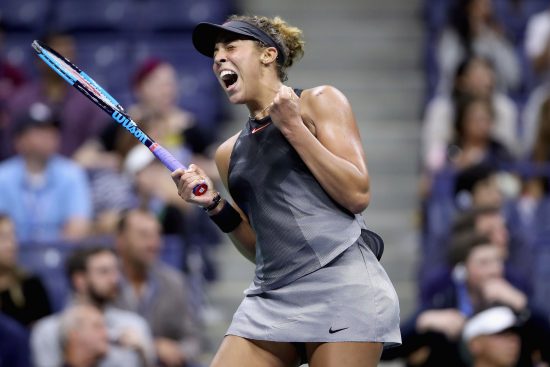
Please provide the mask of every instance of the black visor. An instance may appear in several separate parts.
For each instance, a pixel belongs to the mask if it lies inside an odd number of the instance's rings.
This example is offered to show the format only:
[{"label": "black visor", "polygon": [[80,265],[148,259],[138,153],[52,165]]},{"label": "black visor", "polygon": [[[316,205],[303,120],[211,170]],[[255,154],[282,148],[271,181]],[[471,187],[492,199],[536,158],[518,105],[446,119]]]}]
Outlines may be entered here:
[{"label": "black visor", "polygon": [[194,47],[202,54],[209,57],[213,57],[215,44],[221,34],[228,33],[243,36],[257,40],[270,47],[275,47],[278,52],[277,60],[280,65],[284,65],[285,56],[281,46],[262,30],[246,22],[240,21],[230,21],[220,25],[203,22],[198,24],[194,29],[192,37]]}]

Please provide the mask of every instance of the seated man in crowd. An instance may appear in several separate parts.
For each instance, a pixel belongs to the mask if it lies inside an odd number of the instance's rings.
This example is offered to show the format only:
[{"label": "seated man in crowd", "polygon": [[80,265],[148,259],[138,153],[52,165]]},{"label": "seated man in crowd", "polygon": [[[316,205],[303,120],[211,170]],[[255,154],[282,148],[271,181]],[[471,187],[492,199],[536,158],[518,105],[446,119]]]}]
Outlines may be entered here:
[{"label": "seated man in crowd", "polygon": [[519,332],[519,320],[510,308],[503,306],[498,306],[487,309],[475,315],[466,322],[462,337],[471,361],[470,365],[474,367],[513,367],[517,366],[520,358],[521,342],[521,338]]},{"label": "seated man in crowd", "polygon": [[402,325],[403,346],[384,351],[383,359],[406,358],[410,366],[466,366],[465,362],[461,359],[459,339],[467,318],[484,309],[496,304],[506,305],[519,314],[527,315],[526,328],[529,335],[534,335],[522,347],[529,356],[531,351],[542,351],[544,345],[549,345],[550,326],[530,305],[528,297],[504,278],[504,263],[501,252],[498,247],[491,243],[489,237],[473,232],[454,237],[448,258],[453,268],[452,275],[432,289],[429,297],[424,297],[421,305],[415,314]]},{"label": "seated man in crowd", "polygon": [[89,304],[72,305],[66,309],[61,316],[60,325],[60,339],[63,352],[63,366],[68,367],[95,367],[107,354],[109,346],[108,335],[104,317],[100,310],[94,306]]},{"label": "seated man in crowd", "polygon": [[161,244],[160,225],[156,217],[149,210],[135,209],[124,214],[119,224],[116,242],[116,247],[120,256],[123,275],[122,291],[117,300],[116,305],[122,308],[140,313],[149,323],[154,337],[154,343],[158,358],[162,366],[172,367],[195,366],[194,362],[200,353],[200,337],[195,318],[189,312],[185,278],[181,272],[160,262],[159,257],[159,252]]},{"label": "seated man in crowd", "polygon": [[88,235],[90,227],[91,209],[91,201],[88,182],[85,172],[73,162],[56,154],[60,145],[59,124],[48,107],[39,103],[33,105],[21,116],[17,119],[15,129],[15,144],[17,155],[0,163],[0,211],[9,215],[15,223],[18,240],[40,242],[65,240],[70,241],[77,241]]},{"label": "seated man in crowd", "polygon": [[[86,247],[75,250],[67,260],[67,274],[74,292],[72,304],[79,305],[91,305],[99,309],[102,313],[106,323],[109,339],[112,344],[104,359],[99,364],[103,367],[115,367],[152,366],[154,359],[154,353],[150,331],[145,320],[135,313],[119,309],[111,306],[111,302],[118,296],[120,275],[116,256],[111,249],[103,247]],[[31,339],[31,344],[33,359],[36,367],[48,367],[60,365],[62,358],[62,349],[60,329],[60,315],[53,315],[39,321],[32,330]]]}]

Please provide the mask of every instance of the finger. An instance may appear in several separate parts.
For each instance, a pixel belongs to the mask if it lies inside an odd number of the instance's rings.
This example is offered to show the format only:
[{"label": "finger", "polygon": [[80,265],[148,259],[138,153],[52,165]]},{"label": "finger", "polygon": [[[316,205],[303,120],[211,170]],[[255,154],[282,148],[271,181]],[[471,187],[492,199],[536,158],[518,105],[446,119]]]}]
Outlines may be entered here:
[{"label": "finger", "polygon": [[281,96],[279,93],[274,97],[272,104],[274,106],[276,106],[280,104]]},{"label": "finger", "polygon": [[296,94],[292,88],[288,88],[290,89],[291,97],[292,100],[298,100],[299,98],[297,94]]},{"label": "finger", "polygon": [[173,173],[172,171],[171,176],[174,181],[174,182],[178,182],[183,174],[184,174],[184,170],[180,168],[177,168]]},{"label": "finger", "polygon": [[192,163],[192,164],[189,165],[187,171],[190,172],[195,172],[197,171],[197,167],[196,165]]},{"label": "finger", "polygon": [[207,176],[207,175],[203,169],[198,166],[196,166],[196,171],[199,176],[204,180]]},{"label": "finger", "polygon": [[288,95],[291,100],[293,96],[293,91],[291,87],[287,87],[286,89],[287,95]]}]

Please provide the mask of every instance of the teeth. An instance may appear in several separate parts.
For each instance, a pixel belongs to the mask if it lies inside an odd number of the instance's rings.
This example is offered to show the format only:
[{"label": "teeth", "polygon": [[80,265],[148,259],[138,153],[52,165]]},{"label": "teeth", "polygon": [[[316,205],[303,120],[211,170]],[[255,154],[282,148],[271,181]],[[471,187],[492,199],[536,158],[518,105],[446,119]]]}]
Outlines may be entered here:
[{"label": "teeth", "polygon": [[235,72],[228,70],[223,70],[222,72],[221,70],[220,77],[223,78],[225,76],[235,74]]}]

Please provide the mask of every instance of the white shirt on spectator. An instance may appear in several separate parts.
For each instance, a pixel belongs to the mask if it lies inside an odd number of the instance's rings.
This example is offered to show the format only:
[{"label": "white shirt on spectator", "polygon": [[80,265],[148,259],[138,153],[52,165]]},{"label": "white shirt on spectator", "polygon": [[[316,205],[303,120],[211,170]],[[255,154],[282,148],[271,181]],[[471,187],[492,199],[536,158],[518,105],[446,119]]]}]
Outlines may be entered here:
[{"label": "white shirt on spectator", "polygon": [[[483,32],[472,40],[471,50],[474,55],[483,57],[489,60],[493,63],[497,78],[497,84],[500,89],[504,91],[513,89],[519,86],[521,79],[521,71],[519,60],[513,47],[509,41],[492,29],[486,28]],[[466,51],[463,46],[459,36],[453,29],[448,28],[444,30],[438,43],[437,56],[440,78],[438,87],[438,91],[442,93],[446,93],[450,91],[453,77],[460,62],[467,57]]]},{"label": "white shirt on spectator", "polygon": [[544,51],[550,39],[550,10],[546,10],[532,16],[527,23],[525,39],[525,50],[528,57],[533,58],[539,57]]}]

